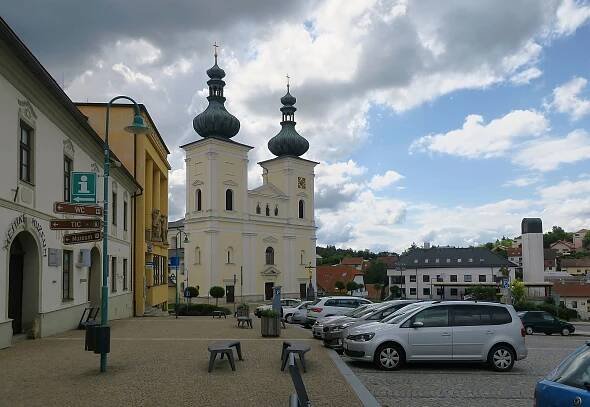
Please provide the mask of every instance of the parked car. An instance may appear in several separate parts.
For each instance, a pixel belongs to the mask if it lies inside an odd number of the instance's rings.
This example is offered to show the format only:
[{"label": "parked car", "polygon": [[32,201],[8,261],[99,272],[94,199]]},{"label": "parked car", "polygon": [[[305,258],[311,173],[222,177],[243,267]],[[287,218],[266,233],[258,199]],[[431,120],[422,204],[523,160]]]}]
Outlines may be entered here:
[{"label": "parked car", "polygon": [[312,326],[312,333],[313,337],[319,339],[323,339],[324,332],[323,329],[324,324],[333,322],[338,321],[347,317],[357,317],[379,306],[381,304],[375,304],[371,303],[362,305],[355,309],[349,310],[345,314],[339,315],[332,315],[321,317],[316,318],[316,319]]},{"label": "parked car", "polygon": [[326,347],[337,349],[341,349],[343,344],[343,331],[347,328],[353,326],[358,326],[363,324],[381,320],[400,309],[412,303],[416,303],[416,300],[394,300],[374,305],[360,313],[342,317],[323,324],[323,333],[322,338]]},{"label": "parked car", "polygon": [[525,328],[525,332],[529,335],[536,333],[544,333],[548,335],[555,333],[559,333],[565,336],[569,335],[575,332],[575,327],[571,323],[560,320],[549,313],[544,311],[525,311],[517,313],[523,322]]},{"label": "parked car", "polygon": [[351,328],[344,341],[344,353],[354,359],[373,362],[382,370],[396,370],[406,362],[421,361],[487,361],[495,371],[511,371],[515,361],[526,358],[528,353],[525,343],[525,333],[523,325],[513,306],[488,302],[438,301],[414,307],[410,311],[401,313],[387,322],[375,322]]},{"label": "parked car", "polygon": [[[288,298],[279,300],[283,309],[283,315],[286,315],[288,313],[293,314],[293,309],[301,303],[301,300],[297,299],[286,299]],[[262,311],[268,309],[272,309],[272,304],[266,304],[257,307],[254,312],[255,316],[260,317]]]},{"label": "parked car", "polygon": [[300,304],[293,308],[293,313],[285,313],[285,319],[287,323],[304,324],[307,318],[307,306],[314,301],[304,301],[300,303]]},{"label": "parked car", "polygon": [[323,297],[316,300],[312,305],[308,307],[308,313],[307,315],[308,319],[315,320],[320,317],[336,315],[344,315],[352,309],[358,308],[359,306],[372,303],[370,300],[362,298],[349,296],[331,296],[329,297]]},{"label": "parked car", "polygon": [[535,400],[535,406],[551,407],[572,406],[583,406],[590,405],[590,343],[587,343],[576,350],[567,357],[543,379],[536,384],[534,396]]}]

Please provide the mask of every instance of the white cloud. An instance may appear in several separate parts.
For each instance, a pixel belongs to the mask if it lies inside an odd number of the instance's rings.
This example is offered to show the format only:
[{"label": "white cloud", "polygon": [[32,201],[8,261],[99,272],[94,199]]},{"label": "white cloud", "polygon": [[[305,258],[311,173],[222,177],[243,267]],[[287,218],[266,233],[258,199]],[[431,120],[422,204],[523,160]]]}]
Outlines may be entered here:
[{"label": "white cloud", "polygon": [[562,164],[573,163],[582,160],[586,160],[590,158],[590,137],[586,131],[582,130],[574,130],[565,137],[561,138],[546,138],[530,142],[521,150],[517,152],[513,159],[514,164],[525,166],[530,169],[544,172],[554,170]]},{"label": "white cloud", "polygon": [[541,76],[542,75],[542,71],[536,67],[532,67],[525,70],[519,72],[513,75],[510,79],[511,82],[518,85],[527,84],[531,81]]},{"label": "white cloud", "polygon": [[376,190],[382,190],[405,177],[397,172],[392,170],[388,170],[382,175],[374,175],[368,185],[371,189]]},{"label": "white cloud", "polygon": [[560,35],[569,35],[576,31],[580,26],[590,19],[590,6],[573,0],[563,0],[556,13],[557,20],[555,28],[556,33]]},{"label": "white cloud", "polygon": [[569,81],[553,90],[553,101],[546,106],[562,113],[569,114],[572,120],[577,120],[590,113],[590,100],[580,97],[580,94],[587,85],[587,79],[580,77],[574,77]]},{"label": "white cloud", "polygon": [[537,136],[546,131],[549,125],[543,114],[529,110],[515,110],[502,117],[485,124],[482,116],[473,114],[466,117],[462,128],[443,133],[424,136],[413,142],[410,148],[410,152],[420,151],[441,153],[471,158],[487,158],[501,156],[511,149],[518,139]]},{"label": "white cloud", "polygon": [[540,181],[540,177],[536,176],[524,176],[526,177],[521,177],[513,179],[510,180],[503,184],[503,186],[510,187],[524,187],[532,185],[537,183]]},{"label": "white cloud", "polygon": [[153,78],[140,72],[133,71],[132,69],[125,65],[121,63],[117,63],[112,66],[112,70],[120,74],[124,77],[127,82],[134,83],[141,82],[149,86],[152,90],[156,88],[156,85]]},{"label": "white cloud", "polygon": [[590,178],[575,181],[565,180],[557,184],[546,187],[540,188],[538,192],[542,199],[546,201],[553,200],[557,201],[569,199],[575,197],[586,196],[590,196]]}]

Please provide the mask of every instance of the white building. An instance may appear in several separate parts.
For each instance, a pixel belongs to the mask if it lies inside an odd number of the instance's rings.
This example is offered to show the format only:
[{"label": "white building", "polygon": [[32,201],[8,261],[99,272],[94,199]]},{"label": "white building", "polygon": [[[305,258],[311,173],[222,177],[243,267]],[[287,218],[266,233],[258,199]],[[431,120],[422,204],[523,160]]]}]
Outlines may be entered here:
[{"label": "white building", "polygon": [[[10,346],[13,335],[25,333],[35,336],[48,336],[76,327],[86,306],[99,306],[101,277],[101,242],[70,245],[63,244],[64,232],[50,230],[50,219],[71,217],[54,213],[54,202],[68,200],[70,171],[84,171],[101,172],[103,152],[102,142],[67,96],[5,22],[0,17],[0,135],[2,143],[0,154],[0,231],[4,239],[0,252],[0,297],[0,348]],[[122,168],[112,168],[111,199],[116,198],[115,215],[110,218],[109,255],[110,274],[109,281],[110,302],[109,311],[110,319],[133,315],[131,271],[131,206],[136,187],[131,175]],[[99,180],[97,200],[102,200],[102,184]]]},{"label": "white building", "polygon": [[504,267],[508,270],[510,279],[514,278],[515,264],[485,248],[464,248],[437,247],[428,249],[417,248],[400,257],[397,269],[387,269],[390,287],[396,285],[400,287],[404,296],[409,299],[462,299],[467,288],[473,286],[490,286],[497,287],[502,275],[500,269]]},{"label": "white building", "polygon": [[309,148],[308,142],[296,132],[294,117],[296,99],[288,92],[282,99],[282,130],[268,142],[268,148],[277,157],[258,164],[262,167],[263,185],[254,189],[248,189],[248,154],[252,147],[230,140],[239,132],[240,122],[224,108],[224,72],[218,65],[216,56],[214,66],[208,70],[209,104],[206,110],[194,118],[193,125],[197,133],[203,138],[182,146],[186,155],[186,203],[185,230],[191,239],[185,246],[185,260],[191,286],[199,286],[200,296],[207,297],[211,286],[225,286],[227,302],[232,302],[238,296],[243,300],[272,299],[273,286],[282,286],[283,296],[305,296],[308,280],[315,286],[315,267],[314,168],[318,163],[300,158]]}]

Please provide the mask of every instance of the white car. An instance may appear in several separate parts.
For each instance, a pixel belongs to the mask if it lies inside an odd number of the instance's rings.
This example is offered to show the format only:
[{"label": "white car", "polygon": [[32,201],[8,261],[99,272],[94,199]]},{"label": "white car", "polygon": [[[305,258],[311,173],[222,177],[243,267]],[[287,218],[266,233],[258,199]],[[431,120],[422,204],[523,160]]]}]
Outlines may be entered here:
[{"label": "white car", "polygon": [[307,315],[307,306],[314,301],[304,301],[297,305],[296,307],[292,308],[292,312],[287,313],[284,309],[284,318],[287,323],[302,324],[306,323]]},{"label": "white car", "polygon": [[363,298],[348,296],[332,296],[317,299],[314,303],[308,306],[307,318],[306,325],[312,325],[312,331],[314,337],[321,337],[321,333],[317,336],[315,333],[319,326],[315,326],[316,321],[320,318],[325,317],[338,316],[345,315],[353,310],[358,308],[363,305],[368,305],[373,303],[371,301]]},{"label": "white car", "polygon": [[384,370],[396,370],[406,362],[419,361],[487,361],[495,371],[510,371],[515,361],[526,358],[528,353],[525,343],[525,332],[524,327],[514,308],[510,305],[487,302],[457,301],[437,301],[421,306],[409,306],[401,309],[397,316],[385,322],[370,323],[347,330],[344,342],[344,353],[354,359],[372,362]]},{"label": "white car", "polygon": [[323,339],[324,335],[324,331],[323,328],[325,324],[331,324],[340,320],[343,320],[351,317],[355,318],[365,313],[370,311],[380,305],[371,303],[362,305],[357,308],[352,310],[348,310],[345,314],[337,315],[332,315],[320,317],[316,318],[315,321],[311,327],[313,337],[319,339]]},{"label": "white car", "polygon": [[[292,314],[294,310],[302,301],[298,299],[290,299],[286,298],[280,300],[281,305],[283,309],[283,316],[286,317],[287,313]],[[254,312],[255,316],[260,317],[260,314],[263,310],[272,309],[272,304],[266,304],[260,306],[256,308]]]}]

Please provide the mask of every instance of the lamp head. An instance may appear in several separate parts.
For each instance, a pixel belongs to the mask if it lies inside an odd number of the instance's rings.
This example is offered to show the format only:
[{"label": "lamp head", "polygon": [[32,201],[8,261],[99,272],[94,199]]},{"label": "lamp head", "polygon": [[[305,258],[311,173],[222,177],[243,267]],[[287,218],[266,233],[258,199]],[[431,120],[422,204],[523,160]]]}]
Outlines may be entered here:
[{"label": "lamp head", "polygon": [[134,116],[133,123],[129,126],[125,127],[125,131],[135,134],[144,134],[149,132],[149,128],[148,127],[144,122],[143,118],[140,113],[136,113]]},{"label": "lamp head", "polygon": [[185,244],[190,242],[189,241],[189,240],[187,235],[185,235],[184,242]]}]

